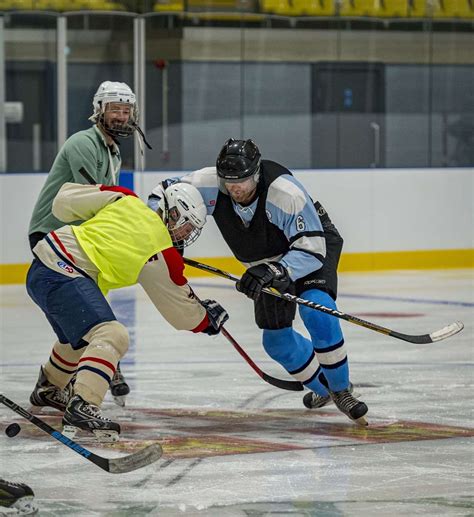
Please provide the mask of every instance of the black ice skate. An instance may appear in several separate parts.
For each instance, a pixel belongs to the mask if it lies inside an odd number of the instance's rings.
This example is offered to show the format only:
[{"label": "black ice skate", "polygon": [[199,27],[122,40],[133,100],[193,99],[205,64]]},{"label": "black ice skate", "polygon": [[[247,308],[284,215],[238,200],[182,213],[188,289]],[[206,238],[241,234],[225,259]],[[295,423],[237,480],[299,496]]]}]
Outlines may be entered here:
[{"label": "black ice skate", "polygon": [[[323,407],[331,403],[332,399],[330,395],[322,396],[313,392],[310,392],[305,394],[303,398],[303,405],[309,409],[314,409]],[[353,393],[353,386],[351,382],[348,389],[349,393]]]},{"label": "black ice skate", "polygon": [[75,394],[68,404],[62,420],[63,426],[63,434],[72,440],[79,430],[90,432],[101,442],[113,442],[119,440],[120,429],[120,425],[103,416],[102,415],[100,408],[83,400],[81,396]]},{"label": "black ice skate", "polygon": [[15,483],[0,479],[0,515],[4,516],[15,515],[33,515],[37,513],[38,509],[33,501],[34,495],[33,491],[30,487],[23,483]]},{"label": "black ice skate", "polygon": [[43,367],[41,367],[39,377],[36,385],[30,396],[30,403],[35,406],[47,406],[55,408],[62,412],[64,412],[71,396],[72,396],[72,388],[69,383],[64,389],[62,389],[52,384],[48,381],[44,372]]},{"label": "black ice skate", "polygon": [[115,403],[123,408],[125,406],[125,402],[126,396],[130,393],[130,389],[128,385],[125,380],[120,368],[120,363],[118,363],[116,371],[109,385]]},{"label": "black ice skate", "polygon": [[367,426],[368,422],[364,417],[368,411],[368,407],[365,403],[358,400],[352,395],[350,388],[336,392],[330,392],[331,397],[338,409],[361,426]]},{"label": "black ice skate", "polygon": [[322,396],[313,392],[309,392],[304,395],[303,399],[303,403],[306,408],[310,409],[314,409],[324,407],[332,401],[330,395]]}]

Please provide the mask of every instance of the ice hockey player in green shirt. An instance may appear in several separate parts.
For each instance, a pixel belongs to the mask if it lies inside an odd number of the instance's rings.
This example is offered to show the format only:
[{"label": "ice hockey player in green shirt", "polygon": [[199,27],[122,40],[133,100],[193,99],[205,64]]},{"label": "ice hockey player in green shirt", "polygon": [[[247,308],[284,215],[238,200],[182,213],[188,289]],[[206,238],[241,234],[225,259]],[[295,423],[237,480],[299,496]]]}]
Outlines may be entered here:
[{"label": "ice hockey player in green shirt", "polygon": [[51,210],[53,200],[62,185],[68,182],[83,184],[92,183],[108,185],[118,185],[121,165],[121,157],[117,139],[130,137],[136,129],[144,140],[143,134],[138,125],[138,113],[135,94],[126,83],[106,81],[101,83],[93,99],[93,113],[90,119],[94,124],[91,128],[77,132],[67,139],[57,155],[33,210],[28,232],[31,249],[49,232],[62,226],[62,223],[55,218]]}]

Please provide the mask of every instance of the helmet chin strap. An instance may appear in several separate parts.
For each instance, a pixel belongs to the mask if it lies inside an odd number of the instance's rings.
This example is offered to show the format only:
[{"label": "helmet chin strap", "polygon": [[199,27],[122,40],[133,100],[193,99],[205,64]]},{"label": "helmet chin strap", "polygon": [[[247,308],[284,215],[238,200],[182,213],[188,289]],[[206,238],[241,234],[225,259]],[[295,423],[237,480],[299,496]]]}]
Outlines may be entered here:
[{"label": "helmet chin strap", "polygon": [[151,146],[146,139],[146,138],[141,128],[134,122],[131,123],[131,124],[137,131],[140,135],[147,148],[151,150],[152,148]]},{"label": "helmet chin strap", "polygon": [[[143,147],[141,142],[142,140],[150,151],[152,148],[148,141],[147,141],[143,131],[135,121],[131,121],[129,125],[140,134],[141,140],[139,138],[140,148],[143,155]],[[100,126],[107,134],[113,138],[117,136],[112,133],[108,130],[104,120],[104,113],[98,118],[97,122]],[[127,135],[125,136],[129,136],[132,134]]]},{"label": "helmet chin strap", "polygon": [[166,181],[162,181],[163,192],[164,212],[163,216],[164,218],[164,222],[167,228],[168,228],[169,216],[169,206],[167,198],[165,193],[166,187]]}]

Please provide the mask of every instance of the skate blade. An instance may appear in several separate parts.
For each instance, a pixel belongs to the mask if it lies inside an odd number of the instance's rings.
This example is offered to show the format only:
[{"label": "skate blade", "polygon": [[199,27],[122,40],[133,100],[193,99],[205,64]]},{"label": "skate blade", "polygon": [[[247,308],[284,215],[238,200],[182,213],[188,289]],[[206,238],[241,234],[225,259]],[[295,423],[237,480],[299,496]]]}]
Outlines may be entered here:
[{"label": "skate blade", "polygon": [[98,442],[103,443],[108,443],[117,442],[119,439],[119,434],[117,431],[105,430],[94,430],[92,432]]},{"label": "skate blade", "polygon": [[117,431],[109,430],[94,430],[90,431],[81,429],[70,425],[65,425],[63,428],[62,434],[68,438],[72,440],[77,438],[78,431],[85,440],[80,441],[87,441],[91,443],[95,442],[104,443],[110,443],[117,442],[120,436]]},{"label": "skate blade", "polygon": [[38,512],[38,508],[33,500],[33,496],[26,496],[15,502],[12,506],[8,507],[0,507],[0,516],[19,515],[36,515]]},{"label": "skate blade", "polygon": [[62,434],[71,440],[73,440],[77,434],[78,428],[68,425],[64,425],[63,427]]},{"label": "skate blade", "polygon": [[354,422],[358,425],[362,427],[366,427],[368,426],[368,422],[365,417],[366,416],[363,416],[357,419],[354,419]]},{"label": "skate blade", "polygon": [[113,400],[115,404],[121,407],[125,407],[126,397],[127,396],[113,396]]}]

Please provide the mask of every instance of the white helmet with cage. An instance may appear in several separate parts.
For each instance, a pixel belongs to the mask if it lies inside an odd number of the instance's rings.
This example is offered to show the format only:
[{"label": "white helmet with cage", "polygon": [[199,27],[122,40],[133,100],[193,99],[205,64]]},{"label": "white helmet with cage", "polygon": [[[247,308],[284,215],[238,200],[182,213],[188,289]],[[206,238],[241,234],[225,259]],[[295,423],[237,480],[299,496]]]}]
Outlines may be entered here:
[{"label": "white helmet with cage", "polygon": [[[93,103],[94,113],[89,119],[103,128],[110,136],[126,137],[130,136],[137,127],[139,117],[135,94],[127,84],[122,82],[104,81],[99,86],[93,98]],[[104,116],[108,105],[112,103],[115,105],[123,104],[128,106],[130,110],[130,114],[128,120],[124,123],[115,122],[111,124],[107,123]]]},{"label": "white helmet with cage", "polygon": [[169,231],[174,246],[178,248],[183,248],[194,242],[199,236],[206,221],[207,210],[202,197],[197,188],[190,184],[182,182],[178,182],[167,187],[164,191],[159,203],[158,207],[161,211],[163,219]]}]

